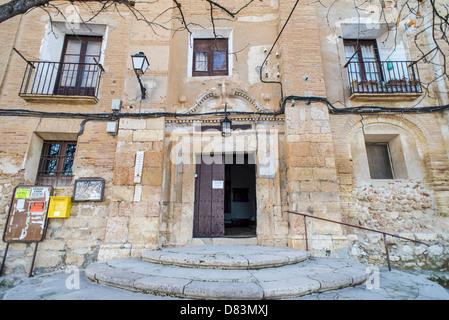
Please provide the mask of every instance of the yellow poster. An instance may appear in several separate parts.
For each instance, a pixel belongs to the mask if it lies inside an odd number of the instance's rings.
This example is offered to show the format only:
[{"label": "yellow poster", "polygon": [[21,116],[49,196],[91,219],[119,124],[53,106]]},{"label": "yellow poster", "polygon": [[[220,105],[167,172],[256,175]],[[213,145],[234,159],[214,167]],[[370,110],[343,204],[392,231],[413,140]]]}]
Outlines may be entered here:
[{"label": "yellow poster", "polygon": [[30,197],[31,189],[18,189],[17,188],[15,197],[19,199],[22,198],[28,198]]}]

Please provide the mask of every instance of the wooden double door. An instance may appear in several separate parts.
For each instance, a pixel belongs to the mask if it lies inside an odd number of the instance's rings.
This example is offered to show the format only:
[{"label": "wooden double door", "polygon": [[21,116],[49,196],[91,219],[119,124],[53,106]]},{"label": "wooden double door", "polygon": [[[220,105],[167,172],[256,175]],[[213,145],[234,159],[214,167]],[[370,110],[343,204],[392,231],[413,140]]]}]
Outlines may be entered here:
[{"label": "wooden double door", "polygon": [[102,37],[90,36],[66,35],[61,61],[59,67],[57,82],[55,88],[55,94],[60,95],[95,96],[100,75],[98,64],[100,60]]},{"label": "wooden double door", "polygon": [[[224,236],[225,229],[224,224],[225,175],[225,163],[223,154],[221,161],[204,161],[203,156],[196,166],[195,189],[194,220],[193,237],[217,237]],[[218,160],[217,155],[212,158]]]}]

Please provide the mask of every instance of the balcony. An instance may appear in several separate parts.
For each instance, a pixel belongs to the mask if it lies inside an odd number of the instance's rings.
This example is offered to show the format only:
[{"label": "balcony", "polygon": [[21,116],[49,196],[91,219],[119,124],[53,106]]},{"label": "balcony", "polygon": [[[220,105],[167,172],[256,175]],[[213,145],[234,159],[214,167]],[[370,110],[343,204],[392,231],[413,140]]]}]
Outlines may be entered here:
[{"label": "balcony", "polygon": [[19,94],[20,97],[29,102],[45,102],[47,101],[65,103],[98,103],[98,91],[101,75],[104,70],[100,64],[92,63],[67,63],[40,61],[28,61],[24,74]]},{"label": "balcony", "polygon": [[350,99],[396,100],[413,99],[422,94],[422,88],[419,76],[418,68],[416,63],[409,61],[374,61],[349,61],[345,66],[348,72],[349,85],[351,94]]}]

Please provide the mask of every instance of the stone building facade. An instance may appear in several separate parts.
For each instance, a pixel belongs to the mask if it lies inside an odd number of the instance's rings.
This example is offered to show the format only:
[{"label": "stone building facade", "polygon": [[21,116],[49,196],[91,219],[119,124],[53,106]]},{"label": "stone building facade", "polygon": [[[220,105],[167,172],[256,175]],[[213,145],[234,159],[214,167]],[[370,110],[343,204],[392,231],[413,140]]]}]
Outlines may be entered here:
[{"label": "stone building facade", "polygon": [[[449,146],[448,111],[412,113],[399,110],[448,105],[448,82],[444,77],[434,82],[438,67],[419,59],[422,54],[414,45],[414,32],[399,32],[387,22],[394,21],[396,1],[384,1],[385,22],[373,23],[376,5],[361,15],[349,2],[336,3],[332,10],[308,1],[277,0],[253,2],[233,17],[215,7],[212,26],[209,3],[199,0],[182,3],[184,21],[195,21],[186,28],[178,10],[172,9],[173,1],[163,0],[148,4],[136,2],[135,8],[155,21],[164,20],[165,28],[138,20],[130,10],[107,10],[87,22],[67,19],[53,11],[36,10],[1,23],[0,69],[0,223],[5,226],[14,189],[20,184],[33,185],[41,181],[53,184],[55,196],[72,196],[76,179],[100,177],[105,181],[103,202],[72,202],[70,218],[50,218],[45,240],[39,244],[35,268],[42,270],[87,265],[93,261],[141,256],[143,250],[154,250],[160,247],[210,243],[238,243],[306,249],[304,218],[288,211],[298,212],[393,233],[430,243],[428,247],[389,237],[392,261],[399,267],[448,269],[449,209]],[[306,223],[309,249],[314,255],[348,257],[373,264],[384,263],[384,244],[378,234],[309,218]],[[46,149],[76,143],[76,151],[63,180],[56,180],[45,170]],[[34,246],[28,243],[10,244],[6,273],[27,272]],[[140,78],[147,94],[144,100],[130,55],[144,51],[150,67]],[[226,116],[232,123],[231,135],[223,136],[221,125]],[[60,4],[60,9],[70,19],[74,5]],[[421,35],[417,40],[421,48],[431,48],[427,37]],[[88,18],[92,9],[79,5],[76,9]],[[240,9],[247,1],[236,0],[229,6]],[[357,52],[351,47],[358,38],[361,49]],[[64,61],[72,63],[75,69],[63,69]],[[428,91],[422,91],[420,83],[431,83]],[[373,155],[387,156],[387,162],[377,159]],[[383,108],[394,108],[398,111],[378,112]],[[87,71],[87,65],[99,68]]]}]

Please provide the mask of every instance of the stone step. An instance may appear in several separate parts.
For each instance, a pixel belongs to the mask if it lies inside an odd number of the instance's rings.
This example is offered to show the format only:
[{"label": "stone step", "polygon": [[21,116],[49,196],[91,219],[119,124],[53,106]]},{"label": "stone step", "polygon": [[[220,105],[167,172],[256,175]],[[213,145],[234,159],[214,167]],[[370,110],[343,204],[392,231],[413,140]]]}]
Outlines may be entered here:
[{"label": "stone step", "polygon": [[[222,268],[212,269],[197,268],[190,264],[188,268],[182,266],[144,261],[140,259],[118,259],[90,264],[85,271],[86,275],[89,279],[98,283],[109,285],[127,290],[192,299],[224,299],[228,300],[245,299],[278,299],[296,297],[312,293],[338,289],[359,284],[367,280],[366,266],[353,261],[322,258],[310,258],[298,262],[268,267],[269,263],[262,263],[265,268],[242,268],[238,267],[229,269]],[[259,247],[259,251],[247,246],[233,246],[233,258],[239,255],[243,257],[256,257],[256,252],[273,260],[272,256],[278,255],[275,251],[279,250],[279,255],[285,257],[285,251],[297,251],[277,248]],[[206,248],[184,247],[186,251],[194,251],[197,255],[203,248],[205,257],[212,257],[214,252],[226,252],[225,248]]]},{"label": "stone step", "polygon": [[142,259],[145,261],[167,265],[172,265],[184,267],[199,268],[238,269],[254,269],[275,267],[297,263],[308,259],[308,254],[304,251],[272,247],[250,246],[220,245],[206,246],[193,246],[173,248],[164,248],[161,250],[150,251],[150,250],[142,252]]},{"label": "stone step", "polygon": [[257,237],[219,237],[215,238],[193,238],[192,241],[192,245],[196,246],[197,245],[257,245]]}]

